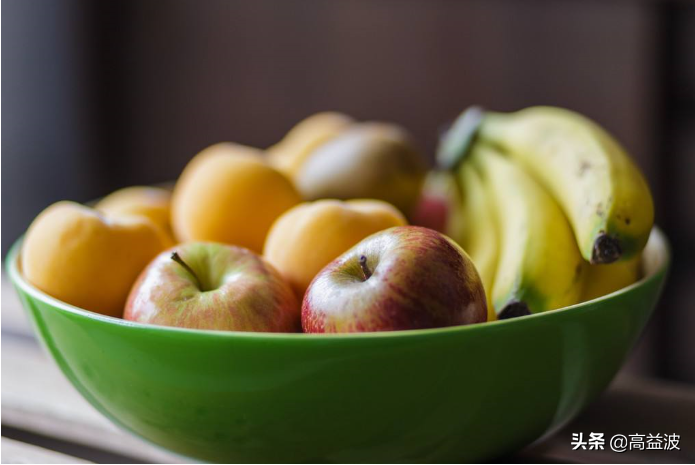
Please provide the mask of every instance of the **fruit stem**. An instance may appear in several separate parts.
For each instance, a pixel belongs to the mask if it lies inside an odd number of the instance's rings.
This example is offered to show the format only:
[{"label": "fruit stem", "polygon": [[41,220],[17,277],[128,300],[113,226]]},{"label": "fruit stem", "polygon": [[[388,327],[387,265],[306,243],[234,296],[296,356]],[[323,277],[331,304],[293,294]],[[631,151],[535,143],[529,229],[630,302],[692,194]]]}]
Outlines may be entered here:
[{"label": "fruit stem", "polygon": [[367,264],[367,260],[366,256],[362,255],[359,260],[359,264],[364,276],[364,280],[366,281],[367,280],[371,277],[372,273],[368,267]]},{"label": "fruit stem", "polygon": [[458,116],[449,129],[442,137],[437,148],[436,160],[439,167],[446,170],[451,170],[456,168],[468,155],[485,116],[485,112],[481,107],[475,106],[471,106]]},{"label": "fruit stem", "polygon": [[522,316],[529,315],[532,313],[526,303],[522,301],[513,300],[507,303],[498,314],[498,319],[500,320],[514,318]]},{"label": "fruit stem", "polygon": [[183,260],[175,250],[171,255],[171,259],[183,267],[186,271],[192,275],[196,282],[198,286],[198,288],[202,290],[201,282],[198,277],[190,266],[186,263]]}]

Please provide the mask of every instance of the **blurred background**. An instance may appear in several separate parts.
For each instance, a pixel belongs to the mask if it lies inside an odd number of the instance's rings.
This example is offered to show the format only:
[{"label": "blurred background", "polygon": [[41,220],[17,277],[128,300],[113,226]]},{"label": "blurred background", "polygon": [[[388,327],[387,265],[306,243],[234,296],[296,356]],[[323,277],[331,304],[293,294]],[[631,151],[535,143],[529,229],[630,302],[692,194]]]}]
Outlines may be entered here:
[{"label": "blurred background", "polygon": [[2,252],[4,256],[36,214],[52,202],[63,199],[87,201],[128,185],[157,183],[175,179],[192,156],[206,146],[225,139],[264,148],[279,140],[296,121],[320,110],[339,110],[360,119],[392,120],[407,127],[431,158],[440,128],[471,103],[505,112],[540,103],[566,107],[592,117],[619,138],[647,175],[656,200],[657,220],[672,241],[674,260],[669,282],[650,328],[627,367],[634,373],[695,383],[695,127],[695,3],[670,1],[491,0],[217,1],[2,0]]}]

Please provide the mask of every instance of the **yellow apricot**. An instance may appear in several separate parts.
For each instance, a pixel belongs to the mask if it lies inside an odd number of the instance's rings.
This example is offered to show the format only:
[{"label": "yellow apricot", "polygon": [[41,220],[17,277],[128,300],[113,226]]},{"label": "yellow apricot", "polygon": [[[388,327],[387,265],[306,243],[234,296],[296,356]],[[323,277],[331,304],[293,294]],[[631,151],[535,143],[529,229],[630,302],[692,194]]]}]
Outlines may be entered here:
[{"label": "yellow apricot", "polygon": [[172,202],[172,224],[175,235],[181,242],[194,241],[214,241],[246,247],[260,254],[268,231],[274,220],[284,212],[300,202],[301,198],[289,179],[265,162],[260,151],[252,148],[230,143],[220,143],[205,149],[191,160],[184,170],[175,187]]},{"label": "yellow apricot", "polygon": [[174,245],[173,234],[171,230],[170,219],[171,191],[162,188],[146,186],[133,186],[120,189],[108,195],[96,204],[95,208],[109,217],[115,218],[130,215],[144,216],[159,226],[166,235],[170,245]]},{"label": "yellow apricot", "polygon": [[171,191],[163,188],[147,186],[132,186],[117,190],[103,198],[96,204],[94,208],[109,216],[132,215],[141,215],[147,217],[167,230],[170,224],[170,213]]},{"label": "yellow apricot", "polygon": [[305,291],[317,273],[328,264],[361,240],[374,233],[395,226],[406,225],[406,220],[399,210],[386,202],[375,200],[321,200],[313,202],[303,203],[285,212],[273,225],[268,235],[264,248],[264,257],[275,266],[291,285],[298,297],[302,298]]},{"label": "yellow apricot", "polygon": [[121,218],[107,219],[95,210],[73,202],[61,201],[50,206],[37,216],[29,228],[22,247],[21,264],[23,273],[30,283],[53,297],[78,307],[107,315],[121,317],[130,288],[149,261],[166,248],[161,235],[161,230],[150,220],[141,216],[125,216]]}]

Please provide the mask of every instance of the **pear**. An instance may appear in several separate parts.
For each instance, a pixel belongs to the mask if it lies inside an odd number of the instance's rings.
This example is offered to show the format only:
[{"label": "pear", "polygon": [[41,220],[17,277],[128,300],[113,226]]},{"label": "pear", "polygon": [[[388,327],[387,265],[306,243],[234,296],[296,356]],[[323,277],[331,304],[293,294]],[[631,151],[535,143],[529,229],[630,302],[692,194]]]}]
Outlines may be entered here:
[{"label": "pear", "polygon": [[297,187],[305,200],[314,200],[324,198],[344,199],[367,198],[382,200],[392,204],[407,216],[411,215],[418,200],[422,183],[427,171],[427,165],[421,153],[413,146],[406,131],[397,125],[378,122],[367,122],[358,124],[354,124],[315,149],[302,165],[294,179]]},{"label": "pear", "polygon": [[354,120],[349,116],[336,112],[322,112],[310,116],[296,124],[285,136],[281,141],[266,150],[269,162],[277,169],[292,179],[307,159],[317,147],[339,134],[346,128],[352,124]]}]

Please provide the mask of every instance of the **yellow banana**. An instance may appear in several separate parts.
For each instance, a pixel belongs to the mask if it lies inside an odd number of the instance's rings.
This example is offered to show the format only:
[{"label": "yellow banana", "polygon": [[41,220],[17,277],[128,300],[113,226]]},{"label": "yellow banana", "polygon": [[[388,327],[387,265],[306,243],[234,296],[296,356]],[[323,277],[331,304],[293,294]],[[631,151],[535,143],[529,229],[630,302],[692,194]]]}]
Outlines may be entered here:
[{"label": "yellow banana", "polygon": [[414,219],[414,224],[430,227],[444,233],[462,247],[473,261],[483,283],[487,298],[488,322],[496,319],[491,299],[492,281],[494,277],[497,254],[497,233],[494,220],[489,213],[490,208],[482,188],[482,182],[479,175],[470,164],[462,164],[458,171],[434,170],[429,172],[424,183],[421,204]]},{"label": "yellow banana", "polygon": [[462,246],[469,255],[476,267],[483,283],[487,298],[488,314],[488,322],[497,319],[492,298],[492,292],[498,257],[498,231],[494,216],[490,214],[491,208],[490,200],[486,195],[480,175],[470,163],[462,163],[458,170],[458,176],[463,197],[462,215],[464,222]]},{"label": "yellow banana", "polygon": [[637,255],[631,259],[610,264],[596,265],[589,265],[586,274],[584,287],[580,301],[585,301],[594,299],[608,294],[623,288],[635,282],[641,278],[641,255]]},{"label": "yellow banana", "polygon": [[477,131],[478,140],[496,146],[524,166],[556,199],[564,211],[573,229],[582,256],[593,264],[608,263],[621,259],[628,259],[636,255],[644,248],[653,224],[653,203],[649,188],[642,174],[618,143],[605,131],[592,121],[572,111],[553,107],[532,107],[513,113],[486,113]]},{"label": "yellow banana", "polygon": [[503,319],[560,308],[578,302],[582,288],[585,263],[581,256],[568,221],[555,201],[536,181],[519,166],[490,147],[478,143],[473,148],[466,163],[473,163],[480,171],[484,192],[492,206],[489,213],[494,216],[499,234],[499,253],[492,291],[492,302],[499,319]]}]

